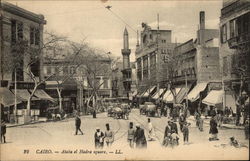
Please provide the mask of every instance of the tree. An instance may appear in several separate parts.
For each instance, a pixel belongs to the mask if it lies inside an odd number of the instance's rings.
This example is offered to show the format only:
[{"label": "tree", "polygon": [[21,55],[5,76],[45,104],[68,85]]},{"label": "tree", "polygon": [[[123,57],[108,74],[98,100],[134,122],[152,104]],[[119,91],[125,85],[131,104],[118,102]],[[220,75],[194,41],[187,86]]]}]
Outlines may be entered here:
[{"label": "tree", "polygon": [[[43,42],[40,42],[40,44],[36,46],[29,45],[29,41],[23,38],[12,44],[12,49],[11,56],[13,64],[12,65],[15,70],[21,71],[25,73],[30,79],[34,84],[34,86],[29,97],[27,101],[27,108],[29,115],[30,113],[30,106],[31,100],[35,93],[38,87],[54,76],[55,76],[59,73],[52,73],[48,76],[45,78],[42,77],[40,73],[40,62],[43,58],[43,53],[48,54],[50,50],[56,52],[59,47],[63,44],[61,43],[66,43],[68,42],[66,38],[47,32],[44,33],[45,38]],[[80,48],[78,51],[73,51],[75,52],[71,55],[77,54],[80,52]],[[24,59],[27,63],[24,64]]]},{"label": "tree", "polygon": [[98,108],[96,103],[99,98],[99,96],[98,92],[101,87],[105,82],[106,81],[100,82],[99,76],[100,77],[101,76],[105,78],[110,78],[112,73],[111,72],[111,64],[112,60],[109,55],[111,53],[101,54],[105,52],[100,50],[89,47],[90,48],[86,49],[79,54],[77,59],[79,64],[81,64],[81,66],[79,67],[82,72],[82,77],[86,78],[87,83],[91,90],[90,97],[89,97],[87,102],[87,106],[90,106],[90,101],[92,101],[92,107],[95,111]]},{"label": "tree", "polygon": [[[80,64],[81,63],[77,64],[76,59],[77,61],[77,56],[86,46],[85,44],[80,47],[79,48],[75,42],[67,41],[66,42],[59,44],[61,45],[56,48],[53,48],[53,50],[48,49],[47,53],[53,53],[51,54],[46,56],[47,62],[48,60],[47,64],[48,64],[55,67],[57,72],[49,79],[52,80],[56,81],[56,90],[58,95],[59,109],[61,112],[62,108],[62,97],[63,85],[64,83],[75,75],[78,68],[79,68]],[[62,73],[64,69],[69,69],[69,67],[71,71],[70,72]],[[60,58],[54,58],[55,55],[64,55]]]}]

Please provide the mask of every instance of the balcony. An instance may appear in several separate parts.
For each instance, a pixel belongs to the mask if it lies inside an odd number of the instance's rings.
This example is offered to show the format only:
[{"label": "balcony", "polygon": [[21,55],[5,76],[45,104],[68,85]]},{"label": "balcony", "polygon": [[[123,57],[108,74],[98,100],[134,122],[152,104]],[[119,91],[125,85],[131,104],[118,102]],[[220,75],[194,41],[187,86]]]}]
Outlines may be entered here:
[{"label": "balcony", "polygon": [[228,45],[231,49],[235,49],[236,48],[240,45],[247,43],[249,43],[250,41],[250,33],[241,33],[243,34],[238,35],[240,36],[234,37],[228,40]]},{"label": "balcony", "polygon": [[[185,81],[185,77],[184,75],[182,76],[178,76],[174,77],[173,81],[176,83],[186,82]],[[187,78],[187,82],[192,82],[197,80],[196,75],[188,75],[186,76]]]},{"label": "balcony", "polygon": [[237,47],[237,37],[234,37],[228,40],[228,44],[229,48],[233,49]]},{"label": "balcony", "polygon": [[250,5],[250,3],[246,0],[247,1],[243,0],[238,0],[233,3],[221,9],[221,18],[224,18],[230,15],[231,14],[236,13],[240,11],[245,8],[248,8]]}]

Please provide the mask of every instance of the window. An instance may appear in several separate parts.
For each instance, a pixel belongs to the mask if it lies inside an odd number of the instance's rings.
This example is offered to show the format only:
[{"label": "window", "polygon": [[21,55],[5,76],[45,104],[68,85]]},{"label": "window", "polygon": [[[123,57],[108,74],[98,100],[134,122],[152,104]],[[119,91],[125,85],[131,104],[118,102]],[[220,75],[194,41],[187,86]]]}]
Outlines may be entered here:
[{"label": "window", "polygon": [[68,68],[69,67],[65,66],[63,68],[63,74],[68,74]]},{"label": "window", "polygon": [[38,60],[37,62],[32,64],[31,66],[31,70],[34,75],[34,76],[39,77],[40,71],[40,63]]},{"label": "window", "polygon": [[223,76],[227,76],[228,72],[228,66],[227,57],[223,57]]},{"label": "window", "polygon": [[39,45],[40,41],[40,33],[39,29],[35,29],[35,45]]},{"label": "window", "polygon": [[23,23],[19,22],[18,24],[17,22],[17,31],[18,33],[17,34],[18,40],[22,40],[23,38]]},{"label": "window", "polygon": [[226,24],[224,24],[221,29],[221,43],[225,43],[227,40],[227,33]]},{"label": "window", "polygon": [[51,67],[49,65],[47,68],[47,75],[50,75],[51,73]]},{"label": "window", "polygon": [[30,27],[30,44],[34,44],[34,39],[35,35],[34,37],[35,33],[35,29],[32,27]]},{"label": "window", "polygon": [[13,20],[11,22],[11,41],[12,43],[16,43],[16,22],[17,21]]},{"label": "window", "polygon": [[235,19],[233,20],[231,20],[230,23],[230,38],[236,37],[237,35],[237,28],[236,24],[237,26],[236,21]]},{"label": "window", "polygon": [[146,68],[148,68],[148,58],[149,57],[145,56],[143,58],[143,66],[144,70]]},{"label": "window", "polygon": [[141,58],[137,59],[137,68],[140,69],[142,68],[141,63],[141,59],[139,59]]},{"label": "window", "polygon": [[73,67],[70,67],[70,74],[74,74],[76,70],[75,67],[71,66]]},{"label": "window", "polygon": [[165,38],[163,41],[162,39],[162,43],[166,43],[166,42]]},{"label": "window", "polygon": [[106,79],[104,79],[103,88],[107,89],[108,87],[108,79],[104,78]]}]

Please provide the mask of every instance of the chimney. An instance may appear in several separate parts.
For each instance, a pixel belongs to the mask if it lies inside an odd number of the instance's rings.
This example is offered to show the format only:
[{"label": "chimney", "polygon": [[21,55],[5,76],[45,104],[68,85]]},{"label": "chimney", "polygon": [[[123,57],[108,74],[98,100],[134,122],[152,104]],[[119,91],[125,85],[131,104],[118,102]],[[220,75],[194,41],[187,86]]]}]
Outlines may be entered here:
[{"label": "chimney", "polygon": [[205,11],[200,11],[200,29],[205,29]]}]

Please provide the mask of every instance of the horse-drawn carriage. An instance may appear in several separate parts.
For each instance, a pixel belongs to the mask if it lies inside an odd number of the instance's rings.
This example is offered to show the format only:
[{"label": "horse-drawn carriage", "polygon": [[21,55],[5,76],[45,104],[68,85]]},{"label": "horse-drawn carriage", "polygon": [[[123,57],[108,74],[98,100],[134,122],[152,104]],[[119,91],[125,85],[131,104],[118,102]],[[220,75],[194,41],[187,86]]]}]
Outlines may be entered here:
[{"label": "horse-drawn carriage", "polygon": [[111,102],[110,106],[107,107],[107,113],[108,117],[113,117],[117,119],[128,119],[129,111],[130,113],[130,108],[128,103],[127,98],[123,98],[124,97],[120,98],[116,98],[111,100],[114,102]]},{"label": "horse-drawn carriage", "polygon": [[149,116],[156,116],[154,115],[158,114],[157,107],[154,103],[150,102],[145,102],[144,105],[140,105],[140,114],[143,114]]}]

